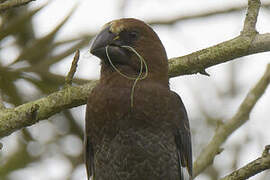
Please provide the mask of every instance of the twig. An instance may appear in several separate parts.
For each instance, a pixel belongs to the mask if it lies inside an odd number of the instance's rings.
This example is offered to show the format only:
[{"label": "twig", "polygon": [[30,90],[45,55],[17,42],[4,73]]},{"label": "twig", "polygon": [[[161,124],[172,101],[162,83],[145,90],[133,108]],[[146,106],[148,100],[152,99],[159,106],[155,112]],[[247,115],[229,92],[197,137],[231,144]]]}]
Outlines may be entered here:
[{"label": "twig", "polygon": [[257,18],[258,16],[261,3],[260,0],[248,0],[248,7],[245,20],[243,29],[241,33],[243,35],[249,35],[257,34],[256,27]]},{"label": "twig", "polygon": [[250,112],[252,110],[256,103],[263,94],[265,91],[267,87],[270,82],[270,63],[267,67],[266,71],[263,76],[253,89],[251,89],[242,103],[239,108],[236,114],[229,120],[224,124],[220,124],[217,128],[215,134],[210,142],[204,149],[200,154],[194,164],[194,177],[195,177],[199,174],[207,167],[212,163],[216,155],[220,153],[221,152],[221,148],[220,147],[233,132],[246,122],[248,121]]},{"label": "twig", "polygon": [[77,64],[79,59],[80,53],[79,49],[78,51],[77,49],[73,59],[72,64],[70,68],[70,70],[66,78],[65,79],[65,86],[67,86],[72,85],[72,81],[77,68]]},{"label": "twig", "polygon": [[262,158],[263,157],[269,156],[270,151],[269,153],[270,149],[270,145],[266,145],[264,150],[262,154]]},{"label": "twig", "polygon": [[[187,20],[191,20],[199,18],[203,18],[212,16],[216,15],[225,14],[231,13],[238,12],[246,8],[246,5],[240,5],[242,6],[232,7],[223,8],[215,9],[209,9],[205,12],[196,13],[184,15],[179,15],[174,17],[174,18],[163,20],[156,20],[148,21],[148,24],[155,25],[172,25],[179,22]],[[263,7],[268,8],[270,5],[269,1],[268,3],[264,3],[260,6]]]},{"label": "twig", "polygon": [[241,168],[233,172],[229,175],[220,179],[221,180],[244,180],[261,172],[267,169],[270,169],[270,155],[269,153],[270,145],[266,145],[264,150],[262,156],[253,161]]},{"label": "twig", "polygon": [[4,2],[0,4],[0,12],[16,7],[18,7],[26,4],[32,1],[36,1],[34,0],[10,0],[8,1],[4,1]]}]

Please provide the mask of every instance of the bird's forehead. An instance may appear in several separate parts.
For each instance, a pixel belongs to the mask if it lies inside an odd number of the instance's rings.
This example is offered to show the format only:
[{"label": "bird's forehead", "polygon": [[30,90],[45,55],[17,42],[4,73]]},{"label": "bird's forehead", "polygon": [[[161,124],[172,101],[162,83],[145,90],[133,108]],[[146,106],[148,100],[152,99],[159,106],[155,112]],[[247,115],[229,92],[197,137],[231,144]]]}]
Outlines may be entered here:
[{"label": "bird's forehead", "polygon": [[115,20],[117,21],[112,21],[110,24],[110,31],[115,34],[118,34],[124,30],[125,28],[124,24],[119,20]]},{"label": "bird's forehead", "polygon": [[110,22],[109,22],[105,24],[102,28],[102,30],[108,28],[109,26],[109,30],[113,33],[117,35],[122,31],[126,28],[125,27],[124,23],[120,20],[115,20]]}]

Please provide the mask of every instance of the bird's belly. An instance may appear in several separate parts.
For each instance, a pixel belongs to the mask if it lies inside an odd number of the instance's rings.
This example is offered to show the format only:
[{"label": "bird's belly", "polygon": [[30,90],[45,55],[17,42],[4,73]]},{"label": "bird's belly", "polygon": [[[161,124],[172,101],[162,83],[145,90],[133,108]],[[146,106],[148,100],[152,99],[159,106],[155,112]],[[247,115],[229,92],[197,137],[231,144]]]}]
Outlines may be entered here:
[{"label": "bird's belly", "polygon": [[[93,144],[94,156],[95,180],[180,180],[179,173],[179,168],[177,156],[177,150],[175,142],[175,138],[173,133],[176,128],[172,120],[175,113],[169,106],[169,99],[166,90],[157,92],[154,90],[149,91],[137,88],[134,97],[134,106],[130,108],[130,89],[109,89],[103,88],[102,92],[97,91],[93,97],[100,97],[89,103],[88,110],[89,121],[87,122],[88,130],[88,134]],[[118,94],[118,96],[113,96],[109,93]]]},{"label": "bird's belly", "polygon": [[113,139],[108,139],[104,133],[102,142],[96,147],[95,156],[95,180],[145,180],[155,180],[160,179],[165,180],[180,180],[179,175],[177,162],[177,156],[174,138],[172,134],[161,129],[158,130],[149,128],[144,129],[128,128],[126,129],[120,129]]}]

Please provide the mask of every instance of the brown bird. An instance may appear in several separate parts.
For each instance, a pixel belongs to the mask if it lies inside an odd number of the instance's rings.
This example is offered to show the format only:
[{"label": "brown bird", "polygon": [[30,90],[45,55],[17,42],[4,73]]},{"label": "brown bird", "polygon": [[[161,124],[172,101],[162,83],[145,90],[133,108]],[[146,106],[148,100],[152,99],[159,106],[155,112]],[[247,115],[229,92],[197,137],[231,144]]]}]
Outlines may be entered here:
[{"label": "brown bird", "polygon": [[85,140],[85,157],[88,179],[103,180],[183,180],[184,178],[182,170],[186,168],[189,179],[192,179],[192,153],[189,123],[186,111],[180,97],[169,88],[168,67],[168,61],[166,52],[159,38],[152,28],[140,20],[129,18],[116,20],[107,23],[96,37],[91,47],[90,52],[101,59],[101,77],[99,83],[92,91],[87,102]]}]

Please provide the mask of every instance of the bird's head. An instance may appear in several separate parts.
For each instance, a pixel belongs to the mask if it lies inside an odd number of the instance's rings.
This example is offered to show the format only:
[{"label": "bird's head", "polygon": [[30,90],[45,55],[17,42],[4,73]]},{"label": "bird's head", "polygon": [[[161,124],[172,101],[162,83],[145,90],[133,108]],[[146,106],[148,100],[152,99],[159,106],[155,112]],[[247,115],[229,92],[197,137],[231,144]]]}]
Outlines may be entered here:
[{"label": "bird's head", "polygon": [[[90,52],[101,59],[102,69],[101,74],[107,72],[109,68],[112,73],[116,68],[112,68],[112,64],[121,72],[129,76],[136,77],[141,70],[145,73],[148,69],[148,74],[147,78],[163,81],[168,81],[168,65],[166,52],[159,38],[152,28],[148,25],[142,21],[136,19],[130,18],[125,18],[123,19],[115,20],[108,23],[104,25],[102,29],[96,37],[90,49]],[[146,65],[143,65],[143,70],[141,67],[141,61],[139,57],[136,53],[138,53],[144,60]],[[133,50],[132,52],[131,47]]]}]

